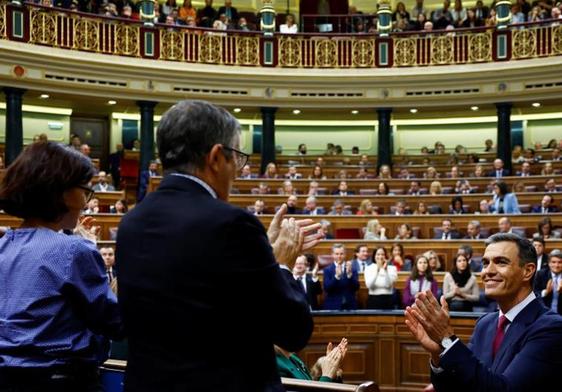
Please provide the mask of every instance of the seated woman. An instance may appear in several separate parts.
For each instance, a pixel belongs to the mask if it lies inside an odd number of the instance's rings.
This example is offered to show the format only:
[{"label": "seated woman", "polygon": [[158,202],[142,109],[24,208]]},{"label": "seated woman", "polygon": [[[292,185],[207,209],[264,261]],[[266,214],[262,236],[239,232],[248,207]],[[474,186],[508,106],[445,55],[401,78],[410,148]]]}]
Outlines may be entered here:
[{"label": "seated woman", "polygon": [[413,215],[428,215],[430,214],[426,205],[425,202],[420,201],[418,204],[418,206],[414,212]]},{"label": "seated woman", "polygon": [[412,259],[405,257],[403,245],[399,243],[393,243],[391,250],[391,257],[388,264],[395,266],[398,271],[410,271],[412,267]]},{"label": "seated woman", "polygon": [[286,16],[285,23],[280,25],[279,28],[280,33],[285,34],[296,34],[298,31],[298,27],[296,23],[295,24],[295,19],[293,15],[291,14],[287,14]]},{"label": "seated woman", "polygon": [[378,195],[392,195],[392,193],[390,193],[389,187],[385,182],[381,182],[378,186]]},{"label": "seated woman", "polygon": [[310,176],[309,175],[309,179],[323,180],[327,178],[323,173],[323,170],[321,166],[316,165],[313,170]]},{"label": "seated woman", "polygon": [[98,365],[107,359],[109,339],[123,338],[123,331],[117,299],[110,289],[103,260],[94,243],[79,236],[63,234],[63,230],[73,230],[86,203],[95,193],[88,185],[95,171],[90,160],[75,149],[52,142],[37,142],[28,146],[8,168],[0,185],[0,208],[9,214],[24,219],[19,229],[9,230],[0,240],[0,276],[4,277],[0,289],[2,304],[0,312],[0,391],[99,391]]},{"label": "seated woman", "polygon": [[394,309],[393,296],[395,283],[398,277],[396,267],[390,264],[388,260],[386,249],[380,246],[375,249],[372,258],[372,263],[366,267],[364,273],[365,279],[365,283],[369,293],[367,304],[367,309]]},{"label": "seated woman", "polygon": [[403,291],[402,302],[404,307],[410,306],[414,303],[416,294],[423,291],[431,290],[434,296],[438,299],[438,285],[436,280],[434,279],[432,271],[429,267],[429,261],[425,255],[418,255],[412,268],[411,273],[407,280]]},{"label": "seated woman", "polygon": [[434,272],[439,271],[443,271],[443,268],[438,255],[437,255],[435,251],[431,250],[428,251],[424,253],[424,255],[428,260],[429,264],[429,268]]},{"label": "seated woman", "polygon": [[368,216],[378,215],[378,213],[372,203],[370,199],[365,199],[361,201],[361,202],[357,212],[357,215]]},{"label": "seated woman", "polygon": [[380,223],[378,219],[372,219],[368,221],[364,236],[364,240],[388,240],[385,234],[386,230]]},{"label": "seated woman", "polygon": [[120,199],[112,206],[110,208],[110,213],[117,214],[124,214],[128,211],[128,207],[127,202],[125,199]]},{"label": "seated woman", "polygon": [[381,179],[392,179],[392,175],[391,170],[389,165],[382,165],[379,170],[379,173],[378,178]]},{"label": "seated woman", "polygon": [[429,179],[435,179],[439,178],[439,174],[436,169],[432,166],[431,166],[427,168],[424,174],[424,178]]},{"label": "seated woman", "polygon": [[468,177],[477,177],[475,178],[481,177],[485,177],[485,173],[482,165],[477,165],[476,164],[474,172]]},{"label": "seated woman", "polygon": [[465,212],[463,208],[463,201],[462,197],[457,195],[452,198],[451,202],[451,206],[449,210],[449,214],[465,214]]},{"label": "seated woman", "polygon": [[331,342],[327,344],[326,355],[318,359],[316,363],[309,371],[305,364],[296,354],[283,349],[278,346],[274,346],[276,357],[277,367],[280,377],[284,377],[288,378],[329,382],[342,382],[342,372],[341,367],[347,351],[348,340],[343,338],[338,346],[334,347]]},{"label": "seated woman", "polygon": [[557,239],[561,237],[559,232],[553,230],[553,226],[552,221],[549,217],[545,217],[540,220],[537,226],[538,230],[537,232],[533,234],[533,238],[541,237],[545,239]]},{"label": "seated woman", "polygon": [[466,255],[458,254],[456,257],[455,262],[450,272],[446,272],[443,283],[443,294],[449,305],[450,311],[472,311],[474,305],[479,299],[479,287],[475,276],[471,273]]},{"label": "seated woman", "polygon": [[442,193],[442,186],[440,182],[438,181],[434,181],[430,184],[429,193],[431,195],[441,195]]},{"label": "seated woman", "polygon": [[397,229],[397,234],[395,238],[393,239],[398,240],[406,240],[417,239],[412,233],[412,229],[410,225],[407,223],[402,223]]},{"label": "seated woman", "polygon": [[519,207],[518,202],[516,195],[508,191],[508,186],[505,182],[499,181],[494,183],[493,190],[494,188],[494,197],[490,209],[492,213],[499,214],[521,214]]},{"label": "seated woman", "polygon": [[280,177],[277,171],[277,167],[275,163],[271,162],[267,164],[266,169],[263,175],[262,174],[262,178],[271,179],[275,179],[280,178]]}]

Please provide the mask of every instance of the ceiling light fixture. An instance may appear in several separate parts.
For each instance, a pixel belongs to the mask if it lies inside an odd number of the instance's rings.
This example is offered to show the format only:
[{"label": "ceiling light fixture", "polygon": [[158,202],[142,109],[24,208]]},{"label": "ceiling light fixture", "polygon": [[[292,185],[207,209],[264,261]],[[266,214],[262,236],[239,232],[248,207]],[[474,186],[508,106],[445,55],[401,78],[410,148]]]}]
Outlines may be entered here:
[{"label": "ceiling light fixture", "polygon": [[240,108],[234,108],[233,111],[235,113],[239,113],[243,110]]},{"label": "ceiling light fixture", "polygon": [[471,110],[474,111],[478,111],[479,109],[479,107],[477,106],[471,106]]},{"label": "ceiling light fixture", "polygon": [[541,105],[542,104],[538,102],[534,102],[533,104],[532,102],[532,106],[536,108],[540,107]]},{"label": "ceiling light fixture", "polygon": [[418,109],[414,108],[410,109],[410,111],[413,115],[414,114],[418,112]]},{"label": "ceiling light fixture", "polygon": [[352,109],[351,114],[355,115],[359,113],[359,111],[357,110],[353,110]]},{"label": "ceiling light fixture", "polygon": [[117,101],[113,100],[109,100],[107,103],[110,105],[114,105],[117,104]]},{"label": "ceiling light fixture", "polygon": [[40,97],[40,99],[48,99],[50,96],[47,94],[41,94]]},{"label": "ceiling light fixture", "polygon": [[301,110],[297,109],[295,109],[291,112],[296,115],[297,115],[301,113]]}]

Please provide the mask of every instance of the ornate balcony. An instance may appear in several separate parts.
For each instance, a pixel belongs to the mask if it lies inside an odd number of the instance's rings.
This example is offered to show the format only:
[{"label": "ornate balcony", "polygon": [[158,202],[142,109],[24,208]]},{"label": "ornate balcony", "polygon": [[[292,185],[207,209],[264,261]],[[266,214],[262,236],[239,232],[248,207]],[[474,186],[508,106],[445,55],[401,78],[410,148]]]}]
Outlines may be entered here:
[{"label": "ornate balcony", "polygon": [[331,34],[309,34],[287,35],[277,34],[272,37],[266,37],[260,32],[219,31],[162,25],[147,28],[140,22],[116,18],[111,18],[30,4],[20,7],[5,2],[0,4],[0,39],[95,53],[191,63],[253,67],[336,69],[355,68],[359,69],[473,64],[556,56],[562,55],[562,26],[552,21],[511,27],[499,30],[492,28],[462,29],[424,33],[399,33],[384,37],[368,34],[345,35]]}]

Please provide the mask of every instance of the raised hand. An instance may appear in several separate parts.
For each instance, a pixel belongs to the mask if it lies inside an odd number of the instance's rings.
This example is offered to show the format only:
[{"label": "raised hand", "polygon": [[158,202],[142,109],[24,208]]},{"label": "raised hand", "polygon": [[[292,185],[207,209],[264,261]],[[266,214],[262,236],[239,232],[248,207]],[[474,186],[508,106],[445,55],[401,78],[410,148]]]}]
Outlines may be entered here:
[{"label": "raised hand", "polygon": [[441,306],[437,301],[429,289],[428,291],[417,293],[415,303],[412,307],[412,313],[428,335],[435,343],[439,345],[442,339],[453,334],[452,328],[449,324],[449,313],[448,304],[442,295],[441,300]]}]

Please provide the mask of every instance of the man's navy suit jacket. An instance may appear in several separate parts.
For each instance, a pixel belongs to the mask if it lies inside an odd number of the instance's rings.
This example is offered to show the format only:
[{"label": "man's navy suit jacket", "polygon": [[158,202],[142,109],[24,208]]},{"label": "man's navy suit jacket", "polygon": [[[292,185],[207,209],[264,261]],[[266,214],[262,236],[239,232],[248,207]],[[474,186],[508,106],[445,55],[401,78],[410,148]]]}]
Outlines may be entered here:
[{"label": "man's navy suit jacket", "polygon": [[446,370],[439,374],[432,372],[431,379],[436,391],[546,391],[552,389],[547,387],[558,380],[562,367],[562,317],[547,309],[538,299],[534,299],[515,318],[505,333],[504,339],[494,359],[492,355],[492,347],[498,323],[498,312],[488,313],[477,321],[469,346],[457,341],[441,358],[439,366]]},{"label": "man's navy suit jacket", "polygon": [[128,337],[129,353],[124,390],[137,392],[172,391],[283,391],[276,368],[273,343],[289,351],[298,351],[305,346],[312,332],[313,322],[305,296],[290,272],[280,268],[275,259],[263,226],[258,219],[246,211],[212,197],[204,187],[188,178],[171,175],[165,177],[157,191],[149,193],[143,201],[123,217],[118,232],[116,257],[119,262],[119,301]]}]

